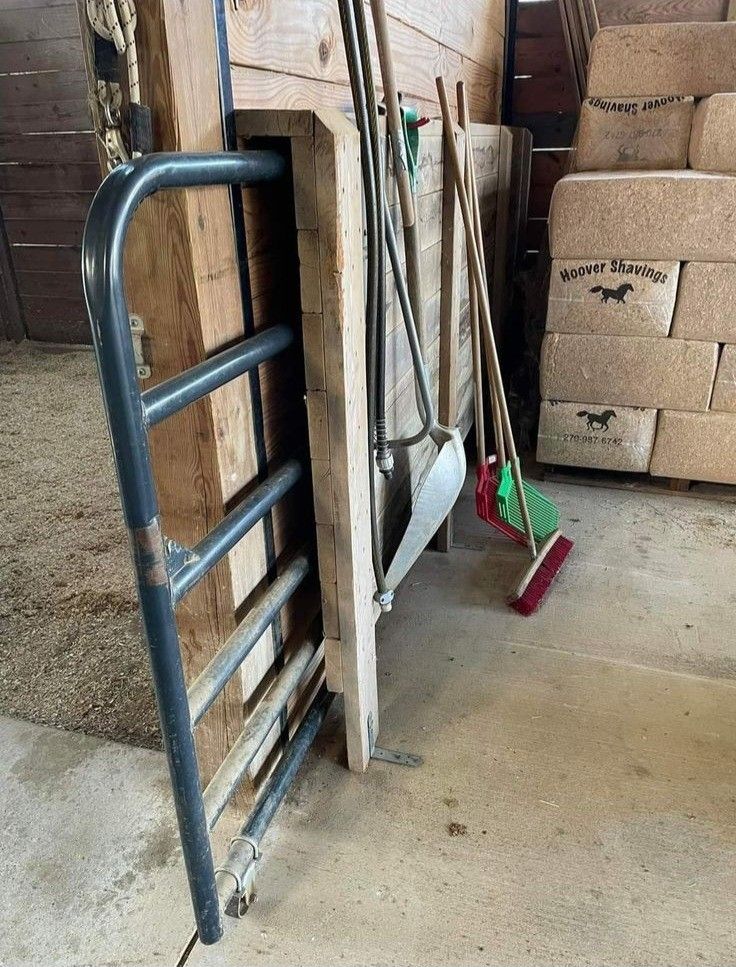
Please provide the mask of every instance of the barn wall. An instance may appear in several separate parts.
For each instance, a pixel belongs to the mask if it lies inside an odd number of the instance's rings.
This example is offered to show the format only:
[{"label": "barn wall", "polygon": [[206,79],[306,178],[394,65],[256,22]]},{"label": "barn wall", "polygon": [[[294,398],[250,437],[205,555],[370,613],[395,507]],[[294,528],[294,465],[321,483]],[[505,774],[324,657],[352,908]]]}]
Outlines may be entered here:
[{"label": "barn wall", "polygon": [[79,264],[82,231],[89,203],[100,181],[98,158],[87,101],[87,85],[76,3],[51,0],[1,0],[0,5],[0,214],[7,236],[8,265],[3,261],[4,285],[16,283],[20,314],[18,334],[45,341],[78,343],[89,341],[87,318],[82,295]]}]

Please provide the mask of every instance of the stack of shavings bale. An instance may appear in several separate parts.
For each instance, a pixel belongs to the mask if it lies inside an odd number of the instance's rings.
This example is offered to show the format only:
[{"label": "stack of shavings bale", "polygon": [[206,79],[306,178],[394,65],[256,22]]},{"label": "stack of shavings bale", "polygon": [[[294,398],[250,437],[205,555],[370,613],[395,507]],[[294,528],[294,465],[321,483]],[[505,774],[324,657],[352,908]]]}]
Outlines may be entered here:
[{"label": "stack of shavings bale", "polygon": [[552,267],[547,323],[541,359],[541,406],[538,455],[540,462],[649,473],[658,476],[736,484],[736,92],[736,22],[659,24],[603,28],[592,44],[587,93],[579,121],[573,173],[554,187],[549,224]]}]

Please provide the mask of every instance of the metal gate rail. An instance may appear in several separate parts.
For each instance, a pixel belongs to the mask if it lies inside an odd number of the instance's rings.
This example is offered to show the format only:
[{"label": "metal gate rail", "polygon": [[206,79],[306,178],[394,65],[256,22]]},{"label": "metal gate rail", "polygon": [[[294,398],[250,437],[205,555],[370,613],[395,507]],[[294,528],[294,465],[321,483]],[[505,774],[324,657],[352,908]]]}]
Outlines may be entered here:
[{"label": "metal gate rail", "polygon": [[322,689],[282,757],[254,811],[233,841],[225,864],[215,871],[209,833],[295,690],[316,649],[307,642],[284,665],[207,788],[202,792],[193,730],[311,569],[310,555],[302,550],[260,597],[225,644],[187,691],[183,670],[174,607],[303,476],[302,463],[291,459],[272,473],[191,550],[163,537],[149,448],[148,429],[284,350],[293,341],[293,330],[281,323],[255,335],[148,390],[140,392],[129,314],[123,286],[123,252],[128,227],[140,202],[159,190],[212,185],[245,185],[277,179],[285,173],[285,159],[271,150],[204,154],[169,153],[151,154],[114,169],[102,183],[92,203],[85,228],[82,253],[83,280],[117,472],[124,518],[129,534],[141,611],[199,940],[208,945],[222,937],[221,903],[242,896],[258,855],[258,841],[285,794],[329,707],[329,695]]}]

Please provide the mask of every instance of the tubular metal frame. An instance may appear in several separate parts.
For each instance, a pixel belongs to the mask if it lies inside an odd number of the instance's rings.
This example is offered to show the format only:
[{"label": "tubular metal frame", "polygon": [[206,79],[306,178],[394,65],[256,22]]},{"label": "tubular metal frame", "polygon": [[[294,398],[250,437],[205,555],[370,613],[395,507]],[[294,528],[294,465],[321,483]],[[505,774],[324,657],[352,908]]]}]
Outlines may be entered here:
[{"label": "tubular metal frame", "polygon": [[[148,438],[149,428],[284,350],[294,340],[291,328],[278,324],[144,392],[139,389],[129,315],[123,284],[123,256],[127,230],[139,203],[159,190],[216,185],[244,185],[277,179],[285,173],[285,161],[278,153],[266,150],[200,154],[178,153],[150,154],[115,168],[103,181],[89,209],[82,249],[82,274],[125,521],[129,536],[141,612],[197,929],[202,943],[215,943],[223,934],[220,898],[230,899],[255,863],[259,838],[285,794],[326,713],[330,698],[322,690],[282,757],[251,817],[233,842],[222,873],[216,877],[207,818],[192,730],[312,568],[309,556],[302,551],[260,597],[228,641],[187,692],[174,606],[302,478],[302,465],[291,459],[271,474],[191,550],[163,538]],[[278,707],[269,707],[266,722],[275,721],[299,682],[293,665],[287,665],[276,677],[269,693]],[[247,722],[239,741],[249,759],[245,764],[234,762],[238,741],[226,759],[229,775],[242,776],[253,757],[254,736],[265,738],[265,726]],[[230,796],[238,786],[235,780],[227,783]]]}]

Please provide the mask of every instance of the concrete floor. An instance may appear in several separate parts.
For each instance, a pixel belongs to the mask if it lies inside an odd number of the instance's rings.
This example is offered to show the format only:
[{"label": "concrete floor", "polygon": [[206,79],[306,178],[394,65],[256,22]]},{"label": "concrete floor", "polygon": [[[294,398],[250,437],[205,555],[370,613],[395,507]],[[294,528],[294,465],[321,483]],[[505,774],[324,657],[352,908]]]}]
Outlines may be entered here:
[{"label": "concrete floor", "polygon": [[[467,494],[458,513],[457,546],[449,556],[426,553],[405,584],[392,616],[380,625],[381,745],[420,753],[426,761],[416,770],[374,762],[364,778],[344,771],[338,716],[334,714],[266,839],[258,902],[216,948],[195,947],[186,963],[195,967],[265,964],[728,964],[736,951],[733,898],[736,887],[736,668],[733,655],[734,553],[736,534],[732,508],[713,502],[557,485],[547,488],[562,507],[565,530],[578,541],[574,554],[539,615],[524,620],[503,606],[503,593],[518,556],[474,518]],[[2,864],[12,888],[0,896],[0,963],[10,965],[175,964],[192,924],[168,806],[164,766],[160,755],[5,720],[0,729],[9,772],[3,782]]]}]

